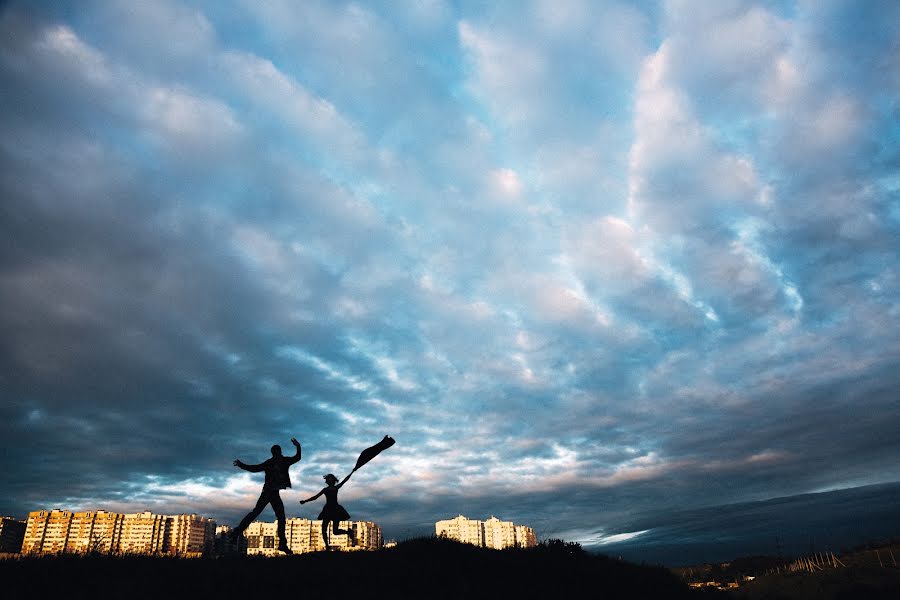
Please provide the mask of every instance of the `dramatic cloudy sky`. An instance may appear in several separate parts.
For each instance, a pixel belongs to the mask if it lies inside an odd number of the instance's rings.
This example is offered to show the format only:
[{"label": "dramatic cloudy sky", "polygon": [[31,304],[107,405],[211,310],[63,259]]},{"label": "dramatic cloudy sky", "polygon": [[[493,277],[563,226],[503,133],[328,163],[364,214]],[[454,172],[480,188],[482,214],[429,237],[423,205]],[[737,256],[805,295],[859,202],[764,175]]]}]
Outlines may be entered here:
[{"label": "dramatic cloudy sky", "polygon": [[588,543],[626,539],[643,516],[900,480],[900,3],[871,1],[453,2],[443,0],[159,2],[4,2],[0,16],[0,512],[21,516],[38,508],[194,511],[231,523],[253,506],[262,478],[233,468],[232,459],[261,462],[272,444],[300,438],[305,458],[291,470],[295,489],[284,494],[290,516],[314,517],[319,508],[295,503],[321,486],[323,473],[345,474],[361,450],[390,433],[398,444],[357,474],[341,495],[353,518],[377,520],[390,538],[429,533],[438,518],[499,516],[534,526],[540,537],[559,536]]}]

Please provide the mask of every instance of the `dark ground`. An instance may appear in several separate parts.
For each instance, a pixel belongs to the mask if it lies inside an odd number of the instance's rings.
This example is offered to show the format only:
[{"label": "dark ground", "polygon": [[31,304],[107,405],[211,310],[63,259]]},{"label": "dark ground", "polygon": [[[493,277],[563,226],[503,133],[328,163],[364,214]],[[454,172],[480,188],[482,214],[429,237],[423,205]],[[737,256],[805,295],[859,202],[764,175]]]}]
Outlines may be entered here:
[{"label": "dark ground", "polygon": [[833,568],[825,561],[822,568],[809,573],[805,571],[764,575],[747,584],[733,594],[735,600],[900,600],[900,569],[896,560],[900,553],[900,543],[895,540],[872,543],[847,550],[839,556],[840,568]]},{"label": "dark ground", "polygon": [[584,552],[577,544],[551,543],[527,550],[488,550],[432,538],[403,542],[394,548],[376,552],[322,553],[270,558],[239,556],[202,559],[91,556],[29,557],[0,560],[0,580],[6,590],[15,590],[32,598],[127,598],[131,600],[150,598],[296,598],[327,593],[330,598],[555,598],[652,599],[721,597],[691,590],[666,568],[639,565]]},{"label": "dark ground", "polygon": [[811,573],[804,572],[761,577],[732,593],[731,597],[736,600],[900,600],[900,570],[874,567],[848,567],[850,568]]},{"label": "dark ground", "polygon": [[[739,590],[729,590],[728,598],[734,600],[839,600],[900,599],[900,540],[891,539],[871,542],[833,555],[823,553],[791,558],[782,558],[767,556],[744,557],[723,563],[674,568],[673,572],[687,582],[719,582],[723,587],[734,581],[740,584]],[[799,567],[798,557],[809,559],[808,567]]]}]

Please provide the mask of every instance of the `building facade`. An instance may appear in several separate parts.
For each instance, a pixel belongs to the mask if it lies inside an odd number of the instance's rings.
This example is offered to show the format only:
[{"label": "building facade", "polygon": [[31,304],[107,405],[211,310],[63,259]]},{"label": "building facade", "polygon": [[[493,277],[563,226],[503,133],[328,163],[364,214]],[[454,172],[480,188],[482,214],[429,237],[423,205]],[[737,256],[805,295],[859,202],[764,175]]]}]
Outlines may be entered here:
[{"label": "building facade", "polygon": [[16,553],[20,552],[24,539],[26,528],[26,522],[11,517],[5,516],[0,519],[0,553]]},{"label": "building facade", "polygon": [[30,513],[27,521],[25,534],[21,551],[25,553],[33,553],[50,554],[61,553],[66,550],[70,525],[73,516],[72,512],[55,509],[50,511],[35,511]]},{"label": "building facade", "polygon": [[471,544],[480,547],[485,546],[484,533],[484,525],[482,521],[469,519],[464,516],[460,515],[452,519],[439,521],[435,525],[435,529],[437,537],[446,537],[464,543]]},{"label": "building facade", "polygon": [[167,517],[163,515],[159,515],[147,511],[140,513],[122,514],[117,550],[125,554],[156,554],[164,552]]},{"label": "building facade", "polygon": [[126,514],[100,511],[70,512],[56,509],[49,511],[35,511],[29,514],[21,547],[21,553],[33,554],[84,553],[125,554],[162,554],[199,555],[211,551],[215,530],[215,521],[196,515],[159,515],[149,512]]},{"label": "building facade", "polygon": [[502,520],[493,516],[485,521],[468,519],[464,516],[460,515],[456,518],[435,522],[435,532],[438,537],[442,537],[482,547],[501,549],[518,547],[523,548],[529,548],[537,545],[536,537],[532,528],[524,525],[517,525],[511,522]]},{"label": "building facade", "polygon": [[88,511],[71,513],[65,545],[64,552],[71,553],[112,553],[121,534],[122,521],[121,514],[102,511]]},{"label": "building facade", "polygon": [[537,540],[533,528],[523,525],[515,525],[515,534],[516,546],[522,548],[529,548],[537,545]]},{"label": "building facade", "polygon": [[180,555],[201,555],[211,552],[215,540],[216,521],[192,513],[166,517],[166,537],[165,552]]},{"label": "building facade", "polygon": [[[322,521],[297,518],[286,519],[286,528],[285,532],[289,548],[296,554],[325,550],[325,545],[322,536]],[[351,551],[364,550],[375,550],[381,548],[383,543],[380,527],[376,523],[365,521],[341,521],[338,528],[354,530],[356,537],[356,545],[351,545],[347,535],[329,535],[329,542],[332,548]],[[265,522],[255,521],[248,526],[244,533],[247,543],[247,554],[272,556],[280,554],[278,551],[277,522]]]},{"label": "building facade", "polygon": [[484,522],[484,546],[490,548],[501,549],[516,547],[516,526],[512,522],[499,520],[497,517],[492,516]]}]

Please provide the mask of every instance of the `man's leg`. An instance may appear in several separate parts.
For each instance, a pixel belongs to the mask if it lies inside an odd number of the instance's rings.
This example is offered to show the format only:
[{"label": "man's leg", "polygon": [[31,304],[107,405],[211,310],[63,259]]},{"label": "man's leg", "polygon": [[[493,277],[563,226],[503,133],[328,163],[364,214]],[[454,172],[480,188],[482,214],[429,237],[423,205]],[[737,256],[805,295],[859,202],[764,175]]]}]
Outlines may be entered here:
[{"label": "man's leg", "polygon": [[266,505],[271,501],[267,490],[263,489],[255,507],[250,513],[248,513],[232,533],[233,539],[236,540],[251,523],[259,516],[264,509]]},{"label": "man's leg", "polygon": [[284,506],[279,494],[276,490],[271,493],[270,502],[277,519],[277,528],[279,540],[279,550],[288,554],[294,554],[288,546],[286,536],[286,520]]}]

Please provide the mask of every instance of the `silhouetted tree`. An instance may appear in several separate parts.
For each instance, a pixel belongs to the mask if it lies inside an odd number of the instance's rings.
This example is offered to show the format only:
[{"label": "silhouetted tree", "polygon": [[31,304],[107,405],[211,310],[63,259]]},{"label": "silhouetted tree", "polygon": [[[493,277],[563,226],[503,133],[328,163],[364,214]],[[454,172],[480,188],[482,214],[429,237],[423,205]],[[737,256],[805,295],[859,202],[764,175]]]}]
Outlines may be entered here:
[{"label": "silhouetted tree", "polygon": [[541,542],[538,546],[548,552],[576,557],[586,555],[586,552],[579,542],[567,542],[564,540],[556,538],[551,538]]}]

